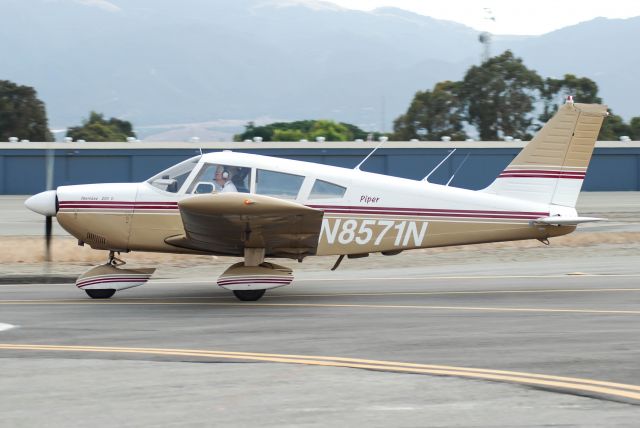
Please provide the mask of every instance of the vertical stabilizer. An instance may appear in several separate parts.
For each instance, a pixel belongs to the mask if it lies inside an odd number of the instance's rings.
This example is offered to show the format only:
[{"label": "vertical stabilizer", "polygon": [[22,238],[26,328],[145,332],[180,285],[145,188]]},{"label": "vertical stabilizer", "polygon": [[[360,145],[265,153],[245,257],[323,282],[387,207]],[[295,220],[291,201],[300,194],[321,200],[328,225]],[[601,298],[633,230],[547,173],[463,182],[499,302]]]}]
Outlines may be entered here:
[{"label": "vertical stabilizer", "polygon": [[577,200],[603,119],[608,114],[606,105],[592,104],[580,104],[569,101],[558,109],[558,111],[543,127],[490,186],[483,190],[488,193],[531,201],[570,207],[575,207]]}]

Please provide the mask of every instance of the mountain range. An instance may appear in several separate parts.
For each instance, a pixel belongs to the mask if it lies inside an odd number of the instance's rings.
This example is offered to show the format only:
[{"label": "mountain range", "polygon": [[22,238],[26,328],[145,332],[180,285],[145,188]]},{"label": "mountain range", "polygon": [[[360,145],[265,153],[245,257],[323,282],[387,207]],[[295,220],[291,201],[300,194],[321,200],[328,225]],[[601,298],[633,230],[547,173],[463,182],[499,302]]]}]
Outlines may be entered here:
[{"label": "mountain range", "polygon": [[[479,63],[482,49],[477,31],[460,24],[435,19],[399,9],[385,8],[368,12],[348,10],[329,3],[307,0],[180,0],[3,0],[0,6],[3,24],[0,28],[0,78],[35,87],[47,107],[50,125],[54,129],[77,125],[92,110],[132,121],[140,135],[152,140],[179,140],[198,135],[202,140],[227,139],[250,119],[262,124],[269,121],[325,118],[354,123],[368,130],[390,130],[393,119],[405,111],[416,91],[429,89],[440,80],[460,80],[471,65]],[[539,36],[495,37],[491,49],[495,55],[509,48],[545,78],[570,73],[596,80],[603,100],[625,118],[640,114],[632,94],[640,93],[640,84],[635,77],[640,60],[632,45],[640,38],[640,17],[623,20],[596,19]]]}]

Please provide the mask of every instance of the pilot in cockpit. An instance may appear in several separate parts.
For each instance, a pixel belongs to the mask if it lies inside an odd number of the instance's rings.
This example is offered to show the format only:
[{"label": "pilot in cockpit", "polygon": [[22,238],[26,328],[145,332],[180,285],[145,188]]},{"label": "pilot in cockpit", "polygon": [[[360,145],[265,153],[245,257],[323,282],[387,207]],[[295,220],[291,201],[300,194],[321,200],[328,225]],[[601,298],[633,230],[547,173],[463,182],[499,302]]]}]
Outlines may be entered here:
[{"label": "pilot in cockpit", "polygon": [[215,183],[216,191],[221,193],[228,192],[237,192],[237,189],[235,185],[232,181],[231,172],[223,166],[219,165],[216,170],[215,177]]}]

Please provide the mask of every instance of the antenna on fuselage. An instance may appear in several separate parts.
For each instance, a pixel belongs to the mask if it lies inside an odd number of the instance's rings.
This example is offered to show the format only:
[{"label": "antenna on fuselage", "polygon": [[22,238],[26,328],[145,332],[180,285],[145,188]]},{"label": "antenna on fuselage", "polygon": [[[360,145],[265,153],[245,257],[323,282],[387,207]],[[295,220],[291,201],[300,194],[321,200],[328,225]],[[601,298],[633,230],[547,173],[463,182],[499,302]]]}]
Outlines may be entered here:
[{"label": "antenna on fuselage", "polygon": [[458,167],[454,172],[450,179],[448,181],[445,186],[449,186],[449,185],[452,181],[457,173],[459,171],[466,161],[470,154],[470,151],[465,157]]},{"label": "antenna on fuselage", "polygon": [[388,139],[387,137],[380,137],[380,143],[353,169],[360,171],[360,167],[375,151],[385,143]]},{"label": "antenna on fuselage", "polygon": [[428,174],[420,181],[427,181],[428,183],[428,178],[448,159],[456,150],[457,149],[453,149],[453,150],[449,152],[449,154],[434,167],[429,174]]}]

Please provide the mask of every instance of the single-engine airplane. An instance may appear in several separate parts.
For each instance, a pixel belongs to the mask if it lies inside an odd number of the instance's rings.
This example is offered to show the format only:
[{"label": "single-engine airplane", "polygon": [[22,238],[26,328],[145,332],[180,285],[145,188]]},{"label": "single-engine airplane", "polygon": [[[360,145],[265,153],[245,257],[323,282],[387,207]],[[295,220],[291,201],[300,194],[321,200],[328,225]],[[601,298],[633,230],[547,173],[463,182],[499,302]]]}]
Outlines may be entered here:
[{"label": "single-engine airplane", "polygon": [[607,113],[605,105],[573,103],[570,98],[487,188],[475,191],[326,165],[227,151],[208,153],[186,160],[141,183],[76,185],[64,186],[32,196],[25,203],[28,208],[46,216],[56,216],[60,225],[83,244],[109,252],[108,263],[93,268],[78,278],[76,285],[93,298],[109,298],[117,291],[144,284],[156,269],[125,269],[115,254],[136,251],[201,254],[244,257],[244,261],[230,266],[217,280],[218,285],[233,292],[239,300],[256,301],[269,289],[291,284],[293,277],[291,269],[264,260],[268,258],[301,260],[313,255],[338,255],[336,267],[344,256],[355,258],[378,252],[393,255],[411,249],[529,239],[546,240],[575,231],[577,224],[601,219],[578,216],[575,206],[602,122]]}]

